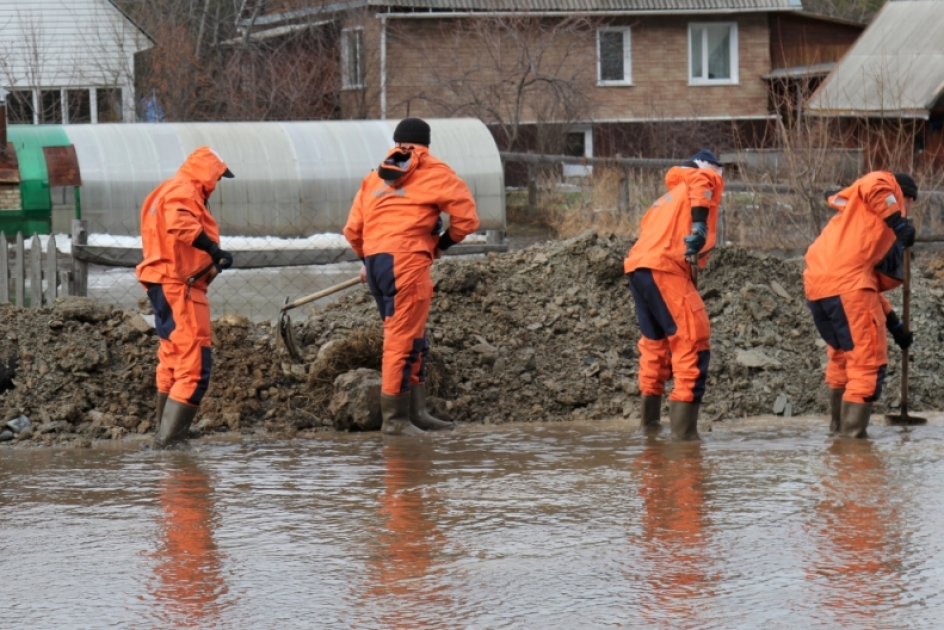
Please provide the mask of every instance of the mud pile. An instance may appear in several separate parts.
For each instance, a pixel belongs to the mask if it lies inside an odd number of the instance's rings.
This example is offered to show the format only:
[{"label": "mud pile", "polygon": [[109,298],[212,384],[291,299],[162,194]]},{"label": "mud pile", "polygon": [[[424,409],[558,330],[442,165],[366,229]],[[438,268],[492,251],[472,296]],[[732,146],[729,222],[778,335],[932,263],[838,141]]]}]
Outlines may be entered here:
[{"label": "mud pile", "polygon": [[[639,399],[636,374],[638,327],[621,265],[630,242],[591,232],[566,241],[554,242],[507,254],[436,262],[433,273],[436,292],[427,328],[432,346],[429,387],[437,411],[458,421],[490,423],[637,416]],[[0,425],[25,414],[33,426],[14,437],[17,442],[49,443],[54,440],[108,438],[150,431],[155,402],[153,385],[157,337],[140,315],[74,298],[60,299],[55,308],[32,311],[4,305],[0,310]],[[703,416],[715,422],[760,413],[804,414],[825,412],[828,400],[821,369],[826,357],[803,297],[801,259],[786,259],[730,247],[714,252],[699,287],[712,323],[712,353]],[[335,376],[358,367],[379,368],[380,331],[376,305],[365,289],[359,289],[296,324],[296,334],[305,346],[305,363],[293,366],[279,346],[275,329],[229,314],[214,321],[214,374],[197,423],[203,431],[237,431],[282,436],[334,429],[328,406]],[[944,260],[919,261],[925,263],[914,275],[913,326],[918,340],[912,350],[911,407],[915,410],[944,408],[938,337],[944,323]],[[875,408],[878,414],[897,406],[900,352],[892,345],[885,393]],[[897,304],[900,290],[888,295]]]}]

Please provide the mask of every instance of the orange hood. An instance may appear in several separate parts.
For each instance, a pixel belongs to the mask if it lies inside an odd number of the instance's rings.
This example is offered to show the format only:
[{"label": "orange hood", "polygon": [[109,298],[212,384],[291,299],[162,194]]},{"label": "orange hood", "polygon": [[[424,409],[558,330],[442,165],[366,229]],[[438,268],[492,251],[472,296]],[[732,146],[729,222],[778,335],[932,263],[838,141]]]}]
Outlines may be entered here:
[{"label": "orange hood", "polygon": [[198,184],[203,189],[206,199],[212,194],[219,180],[226,171],[228,167],[210,147],[200,147],[190,154],[179,169],[177,174]]}]

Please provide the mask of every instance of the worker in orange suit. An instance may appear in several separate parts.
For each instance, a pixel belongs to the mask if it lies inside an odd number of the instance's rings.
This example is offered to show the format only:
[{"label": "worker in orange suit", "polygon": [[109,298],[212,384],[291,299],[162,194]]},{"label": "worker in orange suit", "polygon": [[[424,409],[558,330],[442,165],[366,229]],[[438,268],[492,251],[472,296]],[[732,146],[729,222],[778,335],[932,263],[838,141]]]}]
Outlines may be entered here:
[{"label": "worker in orange suit", "polygon": [[145,199],[141,215],[143,260],[137,267],[137,278],[144,285],[154,312],[156,329],[160,340],[156,380],[158,393],[155,447],[164,448],[184,440],[209,384],[211,365],[210,311],[206,295],[208,286],[220,271],[233,265],[233,256],[220,248],[219,226],[209,211],[208,200],[220,179],[234,177],[228,167],[212,149],[202,146],[189,156],[174,176],[164,182]]},{"label": "worker in orange suit", "polygon": [[[419,118],[405,118],[397,125],[393,137],[395,145],[377,169],[365,177],[352,205],[344,233],[353,250],[365,262],[359,278],[368,284],[381,316],[384,330],[381,405],[383,419],[382,432],[387,434],[412,435],[428,430],[452,428],[454,424],[434,418],[426,409],[425,362],[429,347],[425,328],[433,292],[430,270],[433,260],[441,257],[444,251],[476,230],[479,223],[473,198],[466,184],[446,164],[429,153],[430,126]],[[441,212],[450,215],[449,229],[441,233]]]},{"label": "worker in orange suit", "polygon": [[624,262],[641,334],[639,343],[640,361],[638,375],[642,400],[643,427],[658,430],[665,382],[674,375],[674,388],[669,397],[670,424],[673,437],[684,440],[699,439],[697,428],[698,409],[705,392],[710,352],[710,326],[703,302],[693,282],[693,267],[703,268],[715,243],[717,214],[724,186],[721,163],[710,150],[704,149],[680,166],[671,168],[666,175],[667,193],[655,202],[642,219],[639,236]]},{"label": "worker in orange suit", "polygon": [[877,171],[868,174],[829,198],[830,205],[838,211],[807,251],[803,284],[816,327],[827,346],[826,382],[831,391],[831,431],[846,437],[866,437],[873,403],[880,397],[887,368],[887,332],[891,333],[897,345],[906,349],[913,341],[913,334],[906,330],[889,302],[881,293],[901,285],[903,251],[914,244],[915,230],[905,218],[917,196],[917,185],[909,175]]},{"label": "worker in orange suit", "polygon": [[156,600],[164,604],[165,627],[181,628],[194,626],[211,627],[218,624],[222,606],[218,600],[227,590],[222,574],[220,557],[213,535],[213,525],[216,518],[210,481],[207,475],[195,461],[174,462],[161,484],[159,499],[161,511],[160,530],[162,544],[157,552],[158,562],[156,570],[159,581],[153,593]]}]

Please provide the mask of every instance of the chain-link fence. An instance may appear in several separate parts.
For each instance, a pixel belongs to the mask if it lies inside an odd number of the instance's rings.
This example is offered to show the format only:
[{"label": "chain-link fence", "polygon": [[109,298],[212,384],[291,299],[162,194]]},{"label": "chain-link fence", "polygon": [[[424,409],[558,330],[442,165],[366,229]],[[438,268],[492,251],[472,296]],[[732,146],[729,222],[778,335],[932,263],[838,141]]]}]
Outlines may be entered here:
[{"label": "chain-link fence", "polygon": [[[20,232],[9,239],[0,231],[0,244],[5,246],[0,255],[0,302],[38,308],[50,304],[59,295],[81,295],[128,310],[146,306],[146,295],[133,269],[141,260],[140,238],[89,233],[86,221],[75,221],[72,235],[35,235],[26,239]],[[297,299],[356,277],[362,265],[341,234],[322,234],[304,239],[288,239],[276,237],[222,237],[222,247],[234,254],[234,267],[221,273],[211,285],[208,296],[214,316],[233,312],[256,321],[275,320],[286,298]],[[505,251],[501,230],[474,235],[447,251],[447,255],[469,256]],[[342,291],[312,303],[322,305],[344,295]]]}]

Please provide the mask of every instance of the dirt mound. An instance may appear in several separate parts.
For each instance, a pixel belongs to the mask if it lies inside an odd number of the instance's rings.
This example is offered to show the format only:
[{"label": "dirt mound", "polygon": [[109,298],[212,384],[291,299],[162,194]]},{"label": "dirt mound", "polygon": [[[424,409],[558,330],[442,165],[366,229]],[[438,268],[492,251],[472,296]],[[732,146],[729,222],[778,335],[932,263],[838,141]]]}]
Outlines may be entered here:
[{"label": "dirt mound", "polygon": [[[553,242],[503,255],[438,261],[432,271],[436,292],[427,328],[432,346],[428,378],[432,404],[457,421],[490,423],[577,418],[598,419],[639,414],[635,312],[621,269],[629,241],[590,232],[567,241]],[[0,306],[0,424],[24,414],[33,426],[17,440],[44,443],[65,439],[118,438],[129,432],[148,433],[155,407],[154,382],[157,336],[141,315],[74,298],[64,298],[53,309],[29,310]],[[828,396],[821,373],[826,351],[813,326],[802,289],[802,262],[730,247],[714,252],[699,287],[712,323],[712,352],[704,414],[717,421],[760,413],[825,413]],[[328,410],[334,379],[350,369],[379,367],[382,339],[375,304],[365,289],[357,290],[297,324],[297,338],[304,341],[305,364],[292,365],[278,346],[275,329],[227,314],[214,322],[214,363],[211,384],[198,418],[201,430],[259,432],[281,436],[333,429]],[[944,408],[941,365],[934,343],[944,323],[944,289],[940,288],[942,263],[934,259],[914,274],[913,323],[917,338],[912,354],[912,409]],[[885,393],[875,409],[880,414],[897,404],[900,353],[892,346]],[[899,291],[888,294],[894,303],[901,298]]]}]

